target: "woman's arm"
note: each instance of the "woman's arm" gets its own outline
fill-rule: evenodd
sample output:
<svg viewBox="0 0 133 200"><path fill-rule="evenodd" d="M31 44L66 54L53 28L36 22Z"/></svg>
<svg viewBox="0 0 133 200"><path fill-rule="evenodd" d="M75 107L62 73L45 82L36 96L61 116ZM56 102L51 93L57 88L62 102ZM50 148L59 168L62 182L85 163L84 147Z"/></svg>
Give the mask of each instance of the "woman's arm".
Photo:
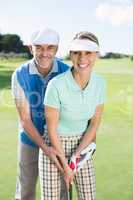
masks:
<svg viewBox="0 0 133 200"><path fill-rule="evenodd" d="M48 106L45 106L45 111L47 126L49 138L52 145L62 156L62 159L64 159L62 164L64 164L64 167L67 163L67 161L65 157L64 151L61 144L60 140L57 133L57 129L59 117L59 109Z"/></svg>
<svg viewBox="0 0 133 200"><path fill-rule="evenodd" d="M45 111L47 126L49 138L52 145L55 149L60 155L61 156L60 159L61 159L60 161L64 170L65 179L68 189L69 187L69 183L72 181L73 173L68 164L68 162L65 156L64 150L60 141L60 139L57 133L57 129L59 118L59 109L48 106L45 106Z"/></svg>
<svg viewBox="0 0 133 200"><path fill-rule="evenodd" d="M74 154L79 157L80 156L80 152L93 141L94 141L96 137L96 133L98 128L99 127L102 115L104 106L104 104L100 105L98 105L96 109L95 113L91 120L90 124L85 133L79 145Z"/></svg>

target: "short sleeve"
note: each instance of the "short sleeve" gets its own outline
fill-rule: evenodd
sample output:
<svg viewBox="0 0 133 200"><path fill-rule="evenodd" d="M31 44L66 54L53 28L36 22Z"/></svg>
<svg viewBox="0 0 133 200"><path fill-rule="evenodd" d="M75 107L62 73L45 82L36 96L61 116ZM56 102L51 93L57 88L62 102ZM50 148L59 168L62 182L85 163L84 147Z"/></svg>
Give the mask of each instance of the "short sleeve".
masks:
<svg viewBox="0 0 133 200"><path fill-rule="evenodd" d="M97 105L104 104L106 100L106 81L104 79L101 81L100 88L98 98Z"/></svg>
<svg viewBox="0 0 133 200"><path fill-rule="evenodd" d="M44 105L47 106L55 108L60 108L60 101L59 94L58 90L55 85L55 82L52 81L54 80L50 81L47 87L45 94L44 101Z"/></svg>
<svg viewBox="0 0 133 200"><path fill-rule="evenodd" d="M25 99L25 95L23 90L19 84L17 78L15 71L12 75L11 83L11 87L12 95L14 99L23 100Z"/></svg>

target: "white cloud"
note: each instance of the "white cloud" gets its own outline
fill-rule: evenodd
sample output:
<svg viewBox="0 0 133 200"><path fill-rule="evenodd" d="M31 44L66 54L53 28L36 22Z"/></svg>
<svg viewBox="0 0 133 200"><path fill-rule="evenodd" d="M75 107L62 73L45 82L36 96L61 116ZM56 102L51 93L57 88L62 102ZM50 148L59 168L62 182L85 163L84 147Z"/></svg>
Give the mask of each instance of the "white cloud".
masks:
<svg viewBox="0 0 133 200"><path fill-rule="evenodd" d="M115 4L124 5L128 5L133 3L133 0L110 0L108 3L111 4ZM107 0L103 0L102 3L107 3L107 2Z"/></svg>
<svg viewBox="0 0 133 200"><path fill-rule="evenodd" d="M96 17L102 21L110 22L110 23L114 25L118 25L130 23L133 23L133 4L127 5L123 4L119 5L121 4L111 4L111 3L109 4L105 3L100 5L96 8ZM119 1L121 0L117 0L117 2ZM112 0L115 1L116 3L116 0Z"/></svg>

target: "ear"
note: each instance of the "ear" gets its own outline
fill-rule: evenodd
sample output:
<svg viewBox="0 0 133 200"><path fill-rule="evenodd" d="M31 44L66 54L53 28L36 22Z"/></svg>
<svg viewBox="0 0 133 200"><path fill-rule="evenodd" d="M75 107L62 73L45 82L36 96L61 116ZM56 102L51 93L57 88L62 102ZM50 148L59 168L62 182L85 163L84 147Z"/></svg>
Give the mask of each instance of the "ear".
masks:
<svg viewBox="0 0 133 200"><path fill-rule="evenodd" d="M100 52L97 52L97 58L98 60L101 56Z"/></svg>
<svg viewBox="0 0 133 200"><path fill-rule="evenodd" d="M72 55L72 51L69 52L69 56L71 59Z"/></svg>
<svg viewBox="0 0 133 200"><path fill-rule="evenodd" d="M55 54L56 54L58 50L58 46L56 46Z"/></svg>
<svg viewBox="0 0 133 200"><path fill-rule="evenodd" d="M30 51L30 52L33 56L33 52L32 45L29 45L28 47Z"/></svg>

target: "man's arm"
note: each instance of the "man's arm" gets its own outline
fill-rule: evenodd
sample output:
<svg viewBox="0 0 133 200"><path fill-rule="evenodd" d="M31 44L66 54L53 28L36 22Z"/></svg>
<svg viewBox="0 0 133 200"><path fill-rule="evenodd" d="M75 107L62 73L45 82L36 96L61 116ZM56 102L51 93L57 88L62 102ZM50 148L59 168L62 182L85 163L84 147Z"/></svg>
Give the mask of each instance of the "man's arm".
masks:
<svg viewBox="0 0 133 200"><path fill-rule="evenodd" d="M44 153L45 154L50 157L60 170L62 170L62 169L56 157L57 153L53 148L47 146L44 141L42 137L40 135L38 131L34 125L31 119L30 110L29 104L25 96L24 92L19 83L17 79L16 73L15 71L12 75L12 79L11 86L13 99L15 100L16 107L18 112L21 123L23 127L23 128L31 139L41 148Z"/></svg>
<svg viewBox="0 0 133 200"><path fill-rule="evenodd" d="M55 163L58 168L62 171L62 168L56 156L60 156L55 149L52 148L47 146L45 143L45 142L34 125L31 119L30 112L29 104L26 98L22 100L19 100L15 99L15 102L16 106L19 116L21 123L23 128L32 140L41 148L44 153L45 154Z"/></svg>
<svg viewBox="0 0 133 200"><path fill-rule="evenodd" d="M35 127L31 119L29 105L28 101L26 99L26 98L22 100L15 99L15 102L17 110L19 115L20 121L24 130L25 130L31 139L45 152L47 151L47 147L46 144L45 144L43 139L38 132L38 131Z"/></svg>

